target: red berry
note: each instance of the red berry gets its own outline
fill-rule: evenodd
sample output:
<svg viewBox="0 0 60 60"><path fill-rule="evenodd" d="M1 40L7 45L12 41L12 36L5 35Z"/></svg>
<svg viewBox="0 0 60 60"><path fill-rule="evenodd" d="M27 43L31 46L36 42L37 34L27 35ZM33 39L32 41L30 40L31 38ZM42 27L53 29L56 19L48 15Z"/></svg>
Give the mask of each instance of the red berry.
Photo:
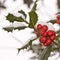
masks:
<svg viewBox="0 0 60 60"><path fill-rule="evenodd" d="M45 31L41 29L39 33L43 35L45 32Z"/></svg>
<svg viewBox="0 0 60 60"><path fill-rule="evenodd" d="M44 43L44 46L48 46L48 44L46 43Z"/></svg>
<svg viewBox="0 0 60 60"><path fill-rule="evenodd" d="M47 32L46 32L42 35L46 37L47 36Z"/></svg>
<svg viewBox="0 0 60 60"><path fill-rule="evenodd" d="M60 19L60 15L56 15L58 16L55 18Z"/></svg>
<svg viewBox="0 0 60 60"><path fill-rule="evenodd" d="M59 24L60 24L60 20L56 20L56 23Z"/></svg>
<svg viewBox="0 0 60 60"><path fill-rule="evenodd" d="M50 30L47 32L49 36L53 35L53 31L51 30Z"/></svg>
<svg viewBox="0 0 60 60"><path fill-rule="evenodd" d="M46 31L48 30L48 27L45 25L44 26L43 24L42 29Z"/></svg>
<svg viewBox="0 0 60 60"><path fill-rule="evenodd" d="M56 35L55 31L52 31L54 36L55 35Z"/></svg>
<svg viewBox="0 0 60 60"><path fill-rule="evenodd" d="M46 37L42 37L38 40L42 43L45 43L47 41Z"/></svg>
<svg viewBox="0 0 60 60"><path fill-rule="evenodd" d="M51 35L53 36L50 36L50 39L53 41L55 39L55 35Z"/></svg>
<svg viewBox="0 0 60 60"><path fill-rule="evenodd" d="M52 43L52 42L49 38L46 42L48 45Z"/></svg>
<svg viewBox="0 0 60 60"><path fill-rule="evenodd" d="M42 27L41 23L40 25L39 23L37 26L37 29L41 29Z"/></svg>

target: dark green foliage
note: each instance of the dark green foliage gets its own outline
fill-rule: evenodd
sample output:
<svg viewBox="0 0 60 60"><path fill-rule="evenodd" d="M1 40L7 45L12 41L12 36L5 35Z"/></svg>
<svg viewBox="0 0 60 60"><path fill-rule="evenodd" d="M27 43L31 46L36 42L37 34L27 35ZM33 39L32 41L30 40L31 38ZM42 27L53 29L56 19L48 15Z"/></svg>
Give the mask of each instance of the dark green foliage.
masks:
<svg viewBox="0 0 60 60"><path fill-rule="evenodd" d="M60 9L60 0L57 0L58 9Z"/></svg>
<svg viewBox="0 0 60 60"><path fill-rule="evenodd" d="M34 28L34 27L38 20L38 16L36 12L35 11L37 6L36 2L38 1L36 0L32 9L29 13L30 21L29 26L30 28Z"/></svg>
<svg viewBox="0 0 60 60"><path fill-rule="evenodd" d="M28 6L29 9L30 7L30 6L33 2L33 0L24 0L24 4L27 4Z"/></svg>
<svg viewBox="0 0 60 60"><path fill-rule="evenodd" d="M20 30L25 29L27 27L25 26L23 27L4 27L3 29L9 32L13 32L12 31L17 29Z"/></svg>
<svg viewBox="0 0 60 60"><path fill-rule="evenodd" d="M22 17L18 17L16 18L18 22L25 22L25 21Z"/></svg>
<svg viewBox="0 0 60 60"><path fill-rule="evenodd" d="M19 50L26 49L30 46L30 49L32 49L32 42L38 38L35 38L31 40L26 44L22 47L20 48L18 48L18 53L21 51Z"/></svg>
<svg viewBox="0 0 60 60"><path fill-rule="evenodd" d="M26 20L27 15L26 14L23 10L21 10L17 12L20 13L24 15Z"/></svg>
<svg viewBox="0 0 60 60"><path fill-rule="evenodd" d="M36 11L37 3L36 5L37 1L38 0L36 0L32 9L32 11Z"/></svg>
<svg viewBox="0 0 60 60"><path fill-rule="evenodd" d="M18 22L22 22L29 23L24 19L21 17L23 16L18 17L14 16L14 15L9 13L6 17L7 20L11 22L17 21Z"/></svg>
<svg viewBox="0 0 60 60"><path fill-rule="evenodd" d="M28 22L20 16L21 17L17 17L12 14L9 13L6 17L7 20L11 22L17 21L18 22L24 22L28 24ZM16 29L20 30L26 28L26 26L22 27L18 26L20 27L4 27L3 29L9 32L11 32Z"/></svg>
<svg viewBox="0 0 60 60"><path fill-rule="evenodd" d="M35 11L30 11L32 12L29 12L30 21L29 26L30 28L34 28L34 27L38 20L38 17Z"/></svg>
<svg viewBox="0 0 60 60"><path fill-rule="evenodd" d="M57 23L54 21L56 20L51 20L47 22L51 22L53 24Z"/></svg>
<svg viewBox="0 0 60 60"><path fill-rule="evenodd" d="M6 17L7 20L11 22L14 22L16 19L16 17L12 14L9 13Z"/></svg>

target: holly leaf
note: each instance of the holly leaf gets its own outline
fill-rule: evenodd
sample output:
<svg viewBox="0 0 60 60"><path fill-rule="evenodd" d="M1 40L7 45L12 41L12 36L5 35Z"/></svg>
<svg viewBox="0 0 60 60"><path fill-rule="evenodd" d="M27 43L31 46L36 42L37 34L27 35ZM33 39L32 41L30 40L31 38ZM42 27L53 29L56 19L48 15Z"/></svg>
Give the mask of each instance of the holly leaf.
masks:
<svg viewBox="0 0 60 60"><path fill-rule="evenodd" d="M57 23L54 21L56 20L51 20L47 22L51 22L53 24Z"/></svg>
<svg viewBox="0 0 60 60"><path fill-rule="evenodd" d="M18 48L18 53L21 51L19 50L26 49L30 46L30 51L32 48L32 42L38 38L33 38L35 39L29 40L30 41L23 46L24 47Z"/></svg>
<svg viewBox="0 0 60 60"><path fill-rule="evenodd" d="M21 15L20 17L16 17L16 21L21 22L25 22L27 21L23 19Z"/></svg>
<svg viewBox="0 0 60 60"><path fill-rule="evenodd" d="M35 11L30 11L32 12L29 12L30 21L29 26L30 28L34 28L34 27L38 20L38 17Z"/></svg>
<svg viewBox="0 0 60 60"><path fill-rule="evenodd" d="M7 20L11 22L14 22L16 19L16 17L12 14L9 13L6 17Z"/></svg>
<svg viewBox="0 0 60 60"><path fill-rule="evenodd" d="M30 44L30 47L33 47L31 46L32 42L31 39L28 43L21 48L18 48L18 52L19 54L20 50L25 49L27 49Z"/></svg>
<svg viewBox="0 0 60 60"><path fill-rule="evenodd" d="M29 9L30 7L30 6L33 2L33 0L24 0L24 4L27 4L28 6Z"/></svg>
<svg viewBox="0 0 60 60"><path fill-rule="evenodd" d="M36 0L33 7L31 11L35 11L37 6L36 2L37 4L37 0Z"/></svg>
<svg viewBox="0 0 60 60"><path fill-rule="evenodd" d="M7 20L11 22L17 21L18 22L24 22L28 24L28 23L24 18L23 20L22 16L18 17L14 16L14 15L9 13L6 17Z"/></svg>
<svg viewBox="0 0 60 60"><path fill-rule="evenodd" d="M26 14L23 10L22 10L17 12L20 13L24 15L26 20L27 15Z"/></svg>
<svg viewBox="0 0 60 60"><path fill-rule="evenodd" d="M9 32L13 32L12 31L17 29L20 30L25 29L27 27L25 26L21 27L4 27L3 29Z"/></svg>
<svg viewBox="0 0 60 60"><path fill-rule="evenodd" d="M58 9L60 9L60 0L57 0Z"/></svg>
<svg viewBox="0 0 60 60"><path fill-rule="evenodd" d="M15 27L14 30L19 29L17 30L21 30L26 28L28 27L25 26L21 27Z"/></svg>
<svg viewBox="0 0 60 60"><path fill-rule="evenodd" d="M29 13L30 21L29 26L30 28L34 28L35 24L37 23L38 19L37 13L35 12L37 4L36 5L37 0L36 0L33 7L32 8L32 9Z"/></svg>
<svg viewBox="0 0 60 60"><path fill-rule="evenodd" d="M24 49L28 49L27 48L29 45L29 43L27 44L21 48L18 48L18 52L19 54L20 50Z"/></svg>
<svg viewBox="0 0 60 60"><path fill-rule="evenodd" d="M52 46L51 45L49 46L43 50L40 56L39 55L39 60L48 60L48 56L49 57L52 50Z"/></svg>

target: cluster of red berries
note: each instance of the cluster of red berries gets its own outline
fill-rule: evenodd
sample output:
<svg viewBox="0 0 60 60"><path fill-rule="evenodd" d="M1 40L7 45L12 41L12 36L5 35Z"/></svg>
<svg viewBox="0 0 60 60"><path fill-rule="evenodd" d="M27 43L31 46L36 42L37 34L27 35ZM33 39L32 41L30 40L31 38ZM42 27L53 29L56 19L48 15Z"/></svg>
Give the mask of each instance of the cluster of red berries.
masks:
<svg viewBox="0 0 60 60"><path fill-rule="evenodd" d="M35 31L37 35L38 38L39 36L39 40L41 44L42 43L45 47L46 46L50 45L53 41L55 39L56 35L55 31L51 30L48 30L48 27L45 25L38 24L36 29L35 30Z"/></svg>
<svg viewBox="0 0 60 60"><path fill-rule="evenodd" d="M59 24L60 24L60 15L56 15L58 16L55 18L57 18L56 23Z"/></svg>

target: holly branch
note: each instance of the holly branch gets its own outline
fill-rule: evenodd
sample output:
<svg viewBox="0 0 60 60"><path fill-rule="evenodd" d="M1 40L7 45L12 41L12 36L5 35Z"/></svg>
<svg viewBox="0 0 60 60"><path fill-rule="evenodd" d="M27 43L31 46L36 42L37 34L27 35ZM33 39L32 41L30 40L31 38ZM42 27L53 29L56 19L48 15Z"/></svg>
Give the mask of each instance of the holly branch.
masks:
<svg viewBox="0 0 60 60"><path fill-rule="evenodd" d="M55 24L55 23L59 25L60 27L60 15L59 11L56 17L56 19L51 20L45 23L44 21L45 24L41 23L42 22L38 23L38 14L36 12L37 8L36 10L37 5L37 1L39 0L36 0L34 3L33 7L32 7L31 11L28 12L29 18L29 22L26 20L27 16L27 14L22 10L21 10L17 12L21 14L25 17L24 18L21 16L18 17L13 14L9 13L6 17L6 21L7 20L12 23L12 26L8 27L10 26L6 27L3 27L3 29L9 32L13 32L11 31L18 29L19 31L26 28L34 29L33 33L37 34L36 35L36 36L33 40L32 38L26 42L27 43L20 48L16 48L18 49L18 53L21 51L19 50L30 48L28 49L33 51L37 50L38 51L39 59L40 60L47 60L50 55L51 51L55 51L55 50L59 51L60 47L60 29L59 31L55 31L54 28L53 30L49 29L49 24L47 23L51 22L49 23ZM15 21L17 22L21 22L20 25L20 26L15 27L14 25L13 25ZM36 45L32 44L34 40L35 41L36 40L40 40L39 41L40 44ZM58 3L58 7L60 10L60 0L58 0L57 5ZM22 26L21 26L22 21L23 22L27 24L27 27L26 25ZM27 3L26 0L24 0L24 3ZM36 46L35 48L33 47ZM30 6L29 4L28 6ZM55 27L51 27L53 28Z"/></svg>
<svg viewBox="0 0 60 60"><path fill-rule="evenodd" d="M30 46L29 50L30 49L32 49L32 42L36 40L38 38L35 38L33 39L28 42L23 46L20 48L18 48L18 53L21 51L19 50L26 49Z"/></svg>

